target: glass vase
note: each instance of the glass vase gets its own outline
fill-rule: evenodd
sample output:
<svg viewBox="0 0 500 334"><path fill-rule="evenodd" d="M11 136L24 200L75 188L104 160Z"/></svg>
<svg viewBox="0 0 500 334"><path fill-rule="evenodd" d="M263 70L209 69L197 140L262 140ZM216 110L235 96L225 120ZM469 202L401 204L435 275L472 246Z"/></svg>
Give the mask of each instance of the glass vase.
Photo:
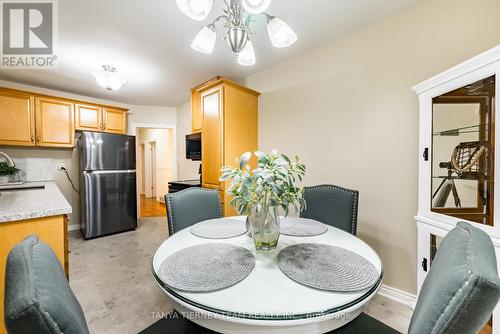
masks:
<svg viewBox="0 0 500 334"><path fill-rule="evenodd" d="M271 250L277 247L280 234L280 225L277 207L263 206L259 204L252 207L248 220L250 226L250 230L257 250Z"/></svg>

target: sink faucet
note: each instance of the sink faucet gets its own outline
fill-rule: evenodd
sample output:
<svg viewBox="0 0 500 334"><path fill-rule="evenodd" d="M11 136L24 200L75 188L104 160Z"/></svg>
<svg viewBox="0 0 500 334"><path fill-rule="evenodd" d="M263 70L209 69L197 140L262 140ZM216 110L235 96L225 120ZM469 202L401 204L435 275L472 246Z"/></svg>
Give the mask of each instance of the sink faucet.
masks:
<svg viewBox="0 0 500 334"><path fill-rule="evenodd" d="M15 164L11 158L5 153L1 151L0 150L0 155L2 158L3 156L6 161L9 167L15 167Z"/></svg>

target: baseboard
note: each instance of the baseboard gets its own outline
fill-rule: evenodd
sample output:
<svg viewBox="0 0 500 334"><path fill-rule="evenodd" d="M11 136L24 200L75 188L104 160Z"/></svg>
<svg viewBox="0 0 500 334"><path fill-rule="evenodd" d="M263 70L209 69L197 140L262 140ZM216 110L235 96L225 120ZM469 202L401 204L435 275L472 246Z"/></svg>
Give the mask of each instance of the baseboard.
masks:
<svg viewBox="0 0 500 334"><path fill-rule="evenodd" d="M415 305L417 297L413 294L407 292L384 284L383 283L378 292L381 295L395 301L399 302L408 306L413 309Z"/></svg>
<svg viewBox="0 0 500 334"><path fill-rule="evenodd" d="M80 230L80 225L76 224L72 224L68 225L68 231Z"/></svg>

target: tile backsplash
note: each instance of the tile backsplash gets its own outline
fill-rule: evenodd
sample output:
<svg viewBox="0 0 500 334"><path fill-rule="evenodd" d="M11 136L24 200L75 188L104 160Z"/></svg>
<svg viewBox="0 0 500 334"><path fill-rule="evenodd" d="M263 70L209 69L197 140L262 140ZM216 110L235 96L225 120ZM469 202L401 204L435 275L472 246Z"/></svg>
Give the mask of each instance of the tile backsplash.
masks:
<svg viewBox="0 0 500 334"><path fill-rule="evenodd" d="M33 182L38 181L54 181L54 172L55 168L54 159L50 158L13 158L17 168L20 169L19 176L21 180Z"/></svg>

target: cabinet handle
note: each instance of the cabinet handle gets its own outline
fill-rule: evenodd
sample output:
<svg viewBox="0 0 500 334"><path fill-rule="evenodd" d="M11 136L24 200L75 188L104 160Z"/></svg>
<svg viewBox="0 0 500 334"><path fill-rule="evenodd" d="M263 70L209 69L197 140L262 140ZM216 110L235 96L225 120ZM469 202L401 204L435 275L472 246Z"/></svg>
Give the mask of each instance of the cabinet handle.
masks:
<svg viewBox="0 0 500 334"><path fill-rule="evenodd" d="M36 138L36 140L39 144L40 140L40 138L39 134Z"/></svg>
<svg viewBox="0 0 500 334"><path fill-rule="evenodd" d="M428 269L427 261L426 257L425 259L424 257L421 263L422 268L426 273Z"/></svg>
<svg viewBox="0 0 500 334"><path fill-rule="evenodd" d="M33 135L31 135L31 141L34 142L35 140L35 136Z"/></svg>
<svg viewBox="0 0 500 334"><path fill-rule="evenodd" d="M424 161L428 161L429 159L429 149L426 147L424 150L423 155Z"/></svg>

